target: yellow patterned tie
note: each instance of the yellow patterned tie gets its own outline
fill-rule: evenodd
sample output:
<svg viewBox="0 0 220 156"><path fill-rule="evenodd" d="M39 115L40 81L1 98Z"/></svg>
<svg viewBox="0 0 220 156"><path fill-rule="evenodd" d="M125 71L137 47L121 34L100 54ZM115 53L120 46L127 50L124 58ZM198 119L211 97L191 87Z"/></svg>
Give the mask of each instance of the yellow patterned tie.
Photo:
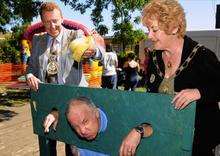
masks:
<svg viewBox="0 0 220 156"><path fill-rule="evenodd" d="M50 48L50 53L52 54L56 54L57 53L56 46L56 39L54 38L53 37L52 42Z"/></svg>

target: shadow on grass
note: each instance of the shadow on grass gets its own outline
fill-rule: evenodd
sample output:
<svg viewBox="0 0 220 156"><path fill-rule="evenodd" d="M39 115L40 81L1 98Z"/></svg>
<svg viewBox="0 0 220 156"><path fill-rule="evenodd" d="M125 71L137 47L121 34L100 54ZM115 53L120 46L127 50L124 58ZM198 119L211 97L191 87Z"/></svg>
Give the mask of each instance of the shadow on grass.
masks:
<svg viewBox="0 0 220 156"><path fill-rule="evenodd" d="M0 109L0 122L6 121L10 120L10 119L18 114L19 113L17 113L13 111L8 110L4 110Z"/></svg>
<svg viewBox="0 0 220 156"><path fill-rule="evenodd" d="M21 106L22 106L28 102L29 102L30 95L29 90L24 90L14 89L11 89L7 90L4 94L0 94L0 106L16 107Z"/></svg>

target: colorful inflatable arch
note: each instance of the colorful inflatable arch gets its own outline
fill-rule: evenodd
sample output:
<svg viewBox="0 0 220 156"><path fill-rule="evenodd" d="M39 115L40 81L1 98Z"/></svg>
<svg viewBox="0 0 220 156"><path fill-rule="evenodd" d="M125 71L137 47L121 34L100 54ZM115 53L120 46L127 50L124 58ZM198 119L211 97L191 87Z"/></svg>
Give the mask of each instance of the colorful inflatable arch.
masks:
<svg viewBox="0 0 220 156"><path fill-rule="evenodd" d="M98 66L98 62L96 61L83 61L83 69L90 87L100 87L101 85L101 79L102 71L102 67ZM64 27L68 29L76 30L80 29L84 32L85 36L93 36L94 39L97 46L102 47L104 50L105 48L105 44L104 40L96 31L92 30L91 30L82 23L76 20L64 19L63 24ZM21 43L23 48L22 53L22 55L27 55L22 58L25 58L31 55L29 53L24 52L24 48L25 49L29 52L31 52L31 42L34 34L38 33L45 32L45 29L42 23L43 22L37 22L37 23L30 25L27 29L23 35L23 37ZM27 59L26 59L22 61L25 63ZM29 49L26 48L29 47ZM28 47L27 45L28 42Z"/></svg>
<svg viewBox="0 0 220 156"><path fill-rule="evenodd" d="M86 36L91 35L93 36L95 40L97 45L102 46L104 49L105 47L104 39L96 32L97 31L91 30L82 23L78 21L74 20L66 19L64 19L63 24L64 27L68 29L73 29L75 30L82 29ZM41 21L37 23L33 24L27 28L27 29L23 35L23 39L28 40L30 42L31 42L34 34L38 33L45 32L45 29Z"/></svg>

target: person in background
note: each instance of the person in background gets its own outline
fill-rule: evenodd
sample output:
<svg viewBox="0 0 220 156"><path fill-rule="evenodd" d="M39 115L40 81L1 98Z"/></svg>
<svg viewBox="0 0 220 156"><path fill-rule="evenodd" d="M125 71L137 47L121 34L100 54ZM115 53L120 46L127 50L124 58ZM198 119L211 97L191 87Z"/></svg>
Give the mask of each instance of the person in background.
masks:
<svg viewBox="0 0 220 156"><path fill-rule="evenodd" d="M106 52L104 56L103 57L102 63L103 65L102 82L102 88L115 89L116 89L117 85L117 71L116 71L118 64L118 59L116 54L113 50L111 45L106 45Z"/></svg>
<svg viewBox="0 0 220 156"><path fill-rule="evenodd" d="M90 141L95 140L98 134L104 132L107 128L108 121L106 115L101 109L96 107L92 100L86 97L76 97L78 98L71 99L69 103L68 104L66 111L66 117L70 125L75 131L78 136L82 139L84 139ZM85 149L78 148L74 145L70 145L69 147L68 145L68 155L71 156L107 156L107 154L105 154ZM56 129L56 125L58 124L59 112L55 110L54 110L46 117L43 125L45 129L44 131L48 134L50 126L53 125L53 128Z"/></svg>
<svg viewBox="0 0 220 156"><path fill-rule="evenodd" d="M30 46L28 40L24 39L22 39L21 43L22 47L21 45L22 49L21 55L22 57L22 63L27 64L28 64L28 62L30 55Z"/></svg>
<svg viewBox="0 0 220 156"><path fill-rule="evenodd" d="M40 14L41 20L45 28L46 33L34 34L32 42L32 50L30 58L28 65L26 78L28 86L35 91L37 91L39 87L39 83L65 84L71 85L75 85L87 87L88 85L83 74L81 62L76 62L72 56L72 52L69 48L69 44L76 39L83 38L84 36L83 32L79 30L70 30L66 29L62 26L63 18L62 13L60 9L56 3L52 2L46 2L41 4L40 10ZM96 57L101 58L102 54L99 48L92 44L85 52L82 57ZM49 140L50 148L50 154L53 156L57 156L56 147L56 140Z"/></svg>
<svg viewBox="0 0 220 156"><path fill-rule="evenodd" d="M192 154L194 156L213 156L220 142L220 126L217 125L220 123L220 112L218 104L220 100L220 63L216 56L212 51L185 35L186 29L186 22L184 10L180 4L175 0L152 0L143 8L142 15L142 23L149 29L148 37L153 43L155 52L149 52L149 64L147 73L148 77L147 88L148 92L169 94L174 96L172 102L175 109L180 110L185 108L195 101L196 103L196 110L195 127ZM137 147L141 139L141 133L136 129L132 129L122 142L120 149L120 156L134 155ZM141 125L139 126L143 128L143 133L145 133L145 128Z"/></svg>
<svg viewBox="0 0 220 156"><path fill-rule="evenodd" d="M135 91L135 89L138 83L138 73L140 69L139 63L136 61L135 60L135 54L133 53L129 53L127 57L127 61L124 63L123 68L125 72L125 79L124 90L128 90Z"/></svg>
<svg viewBox="0 0 220 156"><path fill-rule="evenodd" d="M148 47L144 48L144 54L143 69L141 73L140 71L141 78L142 76L141 81L140 79L138 83L140 84L137 86L146 87L147 79L148 81L147 74L148 64L149 60L149 56L148 55L150 54L147 54L151 51L150 50Z"/></svg>

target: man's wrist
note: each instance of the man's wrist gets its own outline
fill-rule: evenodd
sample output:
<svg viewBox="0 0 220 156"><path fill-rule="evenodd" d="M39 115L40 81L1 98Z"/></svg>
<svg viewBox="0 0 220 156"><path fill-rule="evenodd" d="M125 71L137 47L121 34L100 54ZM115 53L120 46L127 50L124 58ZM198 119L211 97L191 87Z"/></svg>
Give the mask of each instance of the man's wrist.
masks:
<svg viewBox="0 0 220 156"><path fill-rule="evenodd" d="M142 139L144 136L144 129L142 125L137 125L139 126L134 127L135 131L139 133Z"/></svg>
<svg viewBox="0 0 220 156"><path fill-rule="evenodd" d="M53 108L51 112L49 113L53 115L56 121L57 121L59 117L59 113L57 109Z"/></svg>
<svg viewBox="0 0 220 156"><path fill-rule="evenodd" d="M27 75L26 73L26 79L28 79L34 76L32 73L28 73Z"/></svg>
<svg viewBox="0 0 220 156"><path fill-rule="evenodd" d="M135 132L138 132L141 136L141 138L143 138L151 136L153 133L153 129L151 125L152 124L146 123L141 123L141 124L133 128L137 131Z"/></svg>

